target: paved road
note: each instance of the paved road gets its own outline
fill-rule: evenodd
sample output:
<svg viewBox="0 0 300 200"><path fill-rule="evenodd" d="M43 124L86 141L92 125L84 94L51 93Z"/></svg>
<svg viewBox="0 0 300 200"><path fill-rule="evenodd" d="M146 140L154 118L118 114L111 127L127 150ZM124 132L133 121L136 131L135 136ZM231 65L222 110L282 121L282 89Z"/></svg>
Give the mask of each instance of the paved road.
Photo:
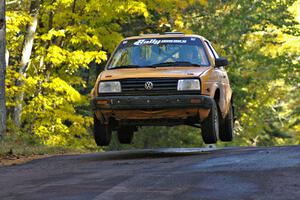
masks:
<svg viewBox="0 0 300 200"><path fill-rule="evenodd" d="M278 199L287 200L293 199L300 200L300 146L292 146L290 147L251 148L205 149L164 149L127 151L65 156L58 156L32 161L23 165L0 168L0 200L7 200L13 199L30 200L41 199L60 200L107 200L111 199L122 200L164 200L168 199L189 200L224 200L229 199L274 200Z"/></svg>

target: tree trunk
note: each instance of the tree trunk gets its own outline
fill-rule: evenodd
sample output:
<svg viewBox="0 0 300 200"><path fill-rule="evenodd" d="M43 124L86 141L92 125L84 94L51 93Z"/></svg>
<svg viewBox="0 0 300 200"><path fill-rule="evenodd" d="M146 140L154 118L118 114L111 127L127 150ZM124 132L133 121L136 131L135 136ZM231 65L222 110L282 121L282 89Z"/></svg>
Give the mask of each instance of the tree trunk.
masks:
<svg viewBox="0 0 300 200"><path fill-rule="evenodd" d="M26 72L29 66L30 56L31 56L34 39L35 32L36 32L38 17L38 13L40 6L40 0L35 0L31 2L30 10L30 14L32 18L32 19L31 23L27 25L27 32L24 39L24 43L23 47L22 54L19 71L19 77L16 82L16 86L22 87L24 83L23 79L26 78ZM19 127L21 123L22 104L24 97L24 92L22 91L16 95L16 100L15 98L16 105L14 109L13 118L14 122L17 127Z"/></svg>
<svg viewBox="0 0 300 200"><path fill-rule="evenodd" d="M0 139L3 137L6 131L6 111L5 92L5 84L6 66L6 59L5 55L6 49L6 30L5 11L5 0L0 0Z"/></svg>

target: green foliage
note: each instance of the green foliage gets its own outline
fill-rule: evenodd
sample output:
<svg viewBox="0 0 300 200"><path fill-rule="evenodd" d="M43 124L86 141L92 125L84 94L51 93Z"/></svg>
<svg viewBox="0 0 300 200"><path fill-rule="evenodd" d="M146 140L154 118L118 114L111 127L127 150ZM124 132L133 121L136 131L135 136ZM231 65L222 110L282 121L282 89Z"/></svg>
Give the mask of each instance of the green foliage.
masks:
<svg viewBox="0 0 300 200"><path fill-rule="evenodd" d="M210 1L208 6L190 10L190 15L195 17L188 20L192 30L206 36L214 42L217 49L222 52L222 56L229 58L230 62L229 73L234 91L234 101L237 108L238 126L236 132L238 136L238 144L257 145L270 145L279 144L298 143L298 138L290 139L291 136L297 135L293 129L285 128L291 121L297 121L295 118L299 119L299 114L292 111L295 105L290 98L291 94L297 92L299 88L299 57L300 50L297 41L299 41L299 22L295 21L295 16L299 15L299 10L293 9L300 2L288 1L281 2L269 1L258 1L254 2L244 1L228 1L224 3L217 1ZM287 113L291 114L289 117Z"/></svg>
<svg viewBox="0 0 300 200"><path fill-rule="evenodd" d="M123 149L142 148L164 148L171 147L175 148L182 147L202 147L206 145L202 141L199 129L186 126L180 126L178 127L144 127L140 129L136 132L134 137L133 144L127 145L122 145L118 142L116 133L113 133L113 140L110 146L105 149L109 150Z"/></svg>
<svg viewBox="0 0 300 200"><path fill-rule="evenodd" d="M257 1L235 0L224 1L188 0L89 0L44 0L41 4L38 16L38 25L35 37L31 59L25 74L20 74L20 65L25 36L28 31L27 26L32 20L29 14L30 1L20 1L7 7L7 44L10 56L7 72L7 104L10 122L18 94L24 93L21 130L15 130L13 123L9 124L9 129L35 138L32 142L53 146L67 146L75 148L96 148L91 135L92 120L90 112L88 95L107 58L107 52L111 53L123 37L145 33L175 31L200 34L211 40L222 56L229 58L230 62L228 69L234 93L234 102L237 109L236 140L228 145L255 145L300 144L300 95L299 91L300 51L299 47L300 39L300 1L289 0L285 1ZM203 146L198 129L183 127L174 128L160 128L156 127L144 128L137 133L132 146L121 146L115 140L108 149L166 147L192 147ZM16 81L21 78L25 83L20 86Z"/></svg>
<svg viewBox="0 0 300 200"><path fill-rule="evenodd" d="M105 49L111 51L122 38L119 23L133 17L148 17L148 12L145 4L138 1L114 1L106 0L100 1L70 0L46 1L42 2L38 18L38 25L30 62L26 72L26 76L19 74L19 68L27 25L31 22L31 18L27 13L28 6L20 8L8 7L8 32L7 36L10 59L7 80L7 105L11 114L16 104L15 96L20 93L24 93L23 106L21 132L36 136L43 144L51 146L71 146L75 148L94 148L94 143L91 136L92 119L90 113L84 112L88 109L89 99L87 95L80 94L78 90L83 90L92 83L85 81L80 72L85 69L89 70L92 63L98 65L107 60ZM24 84L20 85L15 84L21 75Z"/></svg>

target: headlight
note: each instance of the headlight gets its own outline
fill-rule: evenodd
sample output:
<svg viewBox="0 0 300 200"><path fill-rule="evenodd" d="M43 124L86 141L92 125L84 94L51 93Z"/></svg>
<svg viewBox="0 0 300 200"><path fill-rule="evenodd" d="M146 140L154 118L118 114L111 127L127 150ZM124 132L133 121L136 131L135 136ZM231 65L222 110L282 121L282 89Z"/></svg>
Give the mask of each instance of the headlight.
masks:
<svg viewBox="0 0 300 200"><path fill-rule="evenodd" d="M121 85L119 81L110 81L106 82L100 82L98 92L101 93L117 93L121 92Z"/></svg>
<svg viewBox="0 0 300 200"><path fill-rule="evenodd" d="M200 90L200 81L197 79L183 79L178 81L177 89L178 91L191 90Z"/></svg>

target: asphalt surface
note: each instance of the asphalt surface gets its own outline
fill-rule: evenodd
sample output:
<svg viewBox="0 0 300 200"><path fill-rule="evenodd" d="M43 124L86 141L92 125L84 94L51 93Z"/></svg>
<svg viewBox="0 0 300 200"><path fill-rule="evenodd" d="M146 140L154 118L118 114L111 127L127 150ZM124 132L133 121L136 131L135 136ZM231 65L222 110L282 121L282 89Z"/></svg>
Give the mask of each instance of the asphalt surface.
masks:
<svg viewBox="0 0 300 200"><path fill-rule="evenodd" d="M66 156L58 156L31 161L26 164L0 168L0 200L7 200L15 199L30 200L41 199L62 200L107 200L111 199L122 200L164 200L168 199L191 200L221 200L228 199L233 200L237 199L270 200L283 199L281 200L300 199L300 146L291 146L289 147L250 148L204 149L162 149L113 152Z"/></svg>

